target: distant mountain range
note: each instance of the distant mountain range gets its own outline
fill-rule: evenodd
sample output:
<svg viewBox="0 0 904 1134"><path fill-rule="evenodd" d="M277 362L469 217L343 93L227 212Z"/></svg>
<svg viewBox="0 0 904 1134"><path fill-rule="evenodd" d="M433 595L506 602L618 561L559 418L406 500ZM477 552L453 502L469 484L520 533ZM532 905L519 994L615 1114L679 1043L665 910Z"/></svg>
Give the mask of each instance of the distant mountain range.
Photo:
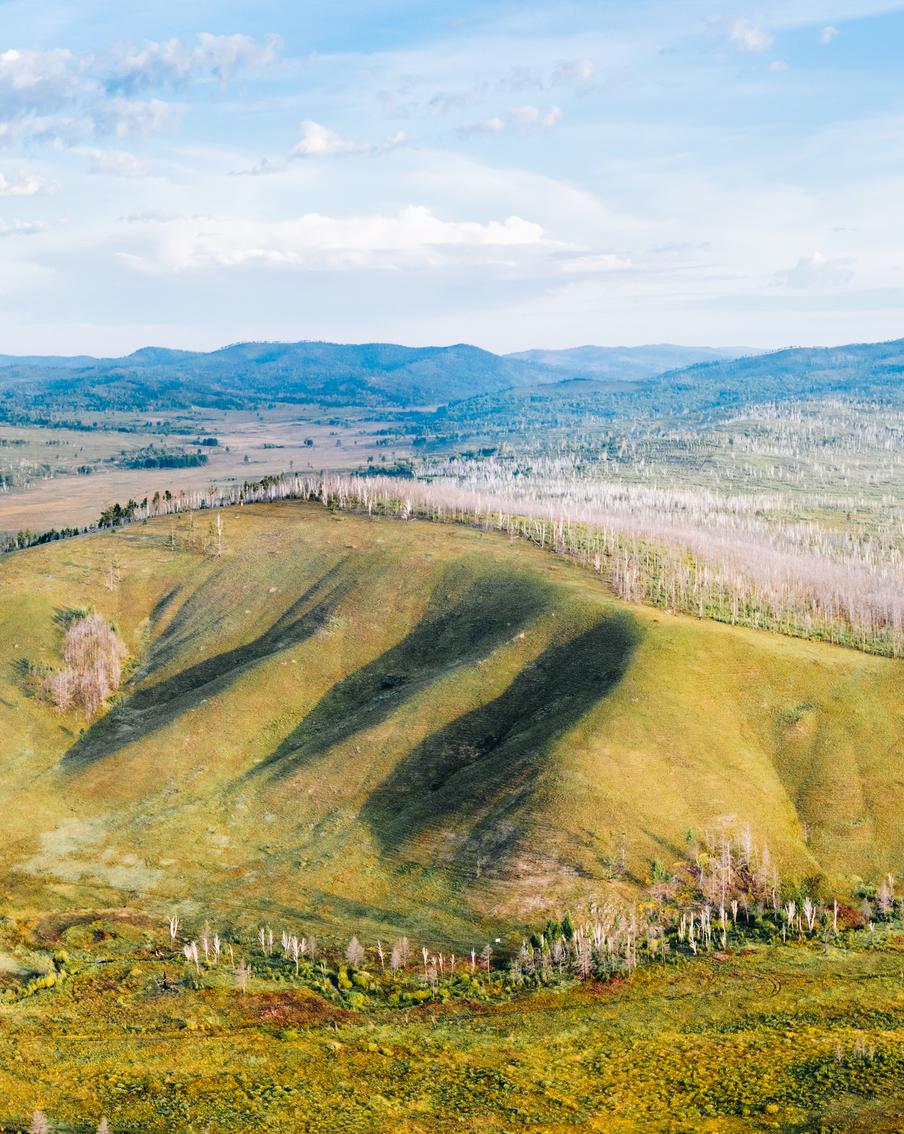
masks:
<svg viewBox="0 0 904 1134"><path fill-rule="evenodd" d="M121 358L30 356L0 355L0 412L8 419L17 413L33 414L38 407L82 411L175 409L195 405L231 408L278 401L329 404L441 405L515 388L551 384L567 379L589 377L619 386L692 363L733 357L742 352L666 345L634 347L584 347L563 351L530 351L504 357L466 344L438 347L414 348L392 344L345 345L321 342L277 343L238 343L209 353L148 347Z"/></svg>
<svg viewBox="0 0 904 1134"><path fill-rule="evenodd" d="M492 425L497 434L513 422L537 430L593 418L626 423L641 416L689 423L733 413L746 405L834 397L856 398L904 407L904 339L889 342L858 344L829 348L791 348L766 354L700 363L627 383L595 378L575 378L529 387L514 387L439 407L428 424L436 430L455 437L457 431L476 433L480 424Z"/></svg>
<svg viewBox="0 0 904 1134"><path fill-rule="evenodd" d="M560 350L531 350L510 354L505 357L564 372L568 378L591 378L627 382L642 380L672 370L697 364L765 353L755 348L720 348L683 346L671 344L655 344L635 347L617 347L585 346Z"/></svg>
<svg viewBox="0 0 904 1134"><path fill-rule="evenodd" d="M206 353L147 347L121 359L0 357L0 412L4 401L21 405L31 402L85 410L175 408L195 404L227 408L272 402L315 402L321 404L437 404L522 385L558 381L562 373L539 365L499 356L466 344L443 347L413 348L391 344L344 345L318 342L237 344Z"/></svg>
<svg viewBox="0 0 904 1134"><path fill-rule="evenodd" d="M558 397L593 399L608 412L702 412L722 406L831 393L900 398L904 371L904 340L830 348L792 348L768 354L665 345L629 348L583 347L562 351L530 351L504 357L469 345L415 348L391 344L344 345L319 342L237 344L207 353L148 347L122 358L0 356L0 420L23 421L109 410L160 411L191 407L246 408L280 402L343 406L442 406L483 399L504 403L510 390L524 409L525 393L533 388L546 404Z"/></svg>
<svg viewBox="0 0 904 1134"><path fill-rule="evenodd" d="M663 373L643 383L643 394L652 401L669 400L683 403L687 410L703 410L728 405L830 396L850 396L899 402L904 401L904 339L875 343L864 343L825 348L791 348L760 355L699 364Z"/></svg>

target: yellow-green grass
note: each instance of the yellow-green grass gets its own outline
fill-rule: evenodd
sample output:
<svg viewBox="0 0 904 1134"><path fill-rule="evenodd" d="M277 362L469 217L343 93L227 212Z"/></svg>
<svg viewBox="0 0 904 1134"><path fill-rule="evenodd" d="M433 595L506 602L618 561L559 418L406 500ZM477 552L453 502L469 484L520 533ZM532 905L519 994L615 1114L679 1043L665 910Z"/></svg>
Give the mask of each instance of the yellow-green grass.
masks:
<svg viewBox="0 0 904 1134"><path fill-rule="evenodd" d="M187 546L206 537L210 515L159 521L16 553L0 562L0 863L4 906L18 912L125 904L247 923L287 920L326 936L408 933L416 939L467 946L495 926L510 929L647 882L652 858L667 864L683 855L687 830L748 827L788 880L820 879L825 892L843 895L904 865L904 670L900 662L618 603L592 575L523 543L465 528L331 514L316 504L280 503L225 511L223 555L217 559ZM21 686L23 663L58 664L62 634L58 611L92 605L116 621L135 664L119 702L89 725L74 714L60 716Z"/></svg>
<svg viewBox="0 0 904 1134"><path fill-rule="evenodd" d="M763 1131L800 1131L833 1134L899 1134L904 1105L904 1036L902 1032L902 940L892 936L860 951L810 946L770 947L641 969L628 981L523 993L510 999L457 1000L400 1010L374 1000L354 1012L295 986L292 976L278 982L254 974L244 994L222 968L204 971L195 990L180 982L185 974L158 937L133 924L100 921L78 928L83 932L110 931L93 955L65 984L13 1004L0 1003L0 1127L22 1131L35 1108L45 1110L55 1129L88 1134L105 1115L115 1133L168 1134L172 1131L286 1131L424 1134L460 1132L593 1131L609 1134L746 1134Z"/></svg>

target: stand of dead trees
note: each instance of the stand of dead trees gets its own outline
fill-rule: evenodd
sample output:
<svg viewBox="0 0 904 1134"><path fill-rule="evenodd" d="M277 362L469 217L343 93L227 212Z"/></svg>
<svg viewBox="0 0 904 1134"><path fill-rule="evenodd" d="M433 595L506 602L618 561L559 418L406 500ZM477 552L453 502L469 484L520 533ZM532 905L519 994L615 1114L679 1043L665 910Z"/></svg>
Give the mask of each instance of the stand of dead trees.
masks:
<svg viewBox="0 0 904 1134"><path fill-rule="evenodd" d="M88 718L92 717L111 694L119 688L122 680L122 668L126 653L125 646L117 632L101 614L94 612L77 617L67 628L62 649L64 667L52 673L45 679L44 693L59 712L81 709Z"/></svg>
<svg viewBox="0 0 904 1134"><path fill-rule="evenodd" d="M462 524L503 532L577 561L601 575L621 598L713 620L845 645L885 656L904 657L904 555L894 538L859 540L813 523L787 523L763 519L772 506L765 495L727 496L704 490L673 490L552 476L511 477L490 461L471 481L349 477L268 476L256 482L161 497L152 507L141 506L121 522L135 522L151 517L288 499L319 501L326 507L396 518ZM218 555L222 549L222 533L216 530L199 549ZM199 550L197 535L191 529L186 546Z"/></svg>

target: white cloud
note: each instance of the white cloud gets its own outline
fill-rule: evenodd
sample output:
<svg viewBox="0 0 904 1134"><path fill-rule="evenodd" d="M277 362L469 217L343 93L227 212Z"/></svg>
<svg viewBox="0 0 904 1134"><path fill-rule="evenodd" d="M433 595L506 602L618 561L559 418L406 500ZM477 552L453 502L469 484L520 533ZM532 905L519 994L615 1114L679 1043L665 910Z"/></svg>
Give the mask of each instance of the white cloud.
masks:
<svg viewBox="0 0 904 1134"><path fill-rule="evenodd" d="M737 51L744 53L761 53L773 45L774 38L760 26L745 18L738 18L732 24L729 30L729 37Z"/></svg>
<svg viewBox="0 0 904 1134"><path fill-rule="evenodd" d="M148 160L126 151L83 147L78 151L90 160L89 171L94 174L125 178L135 178L147 176L151 172L152 166Z"/></svg>
<svg viewBox="0 0 904 1134"><path fill-rule="evenodd" d="M547 239L541 226L513 215L502 221L445 221L423 206L407 206L394 215L375 214L340 217L311 213L285 221L264 221L236 219L182 218L168 225L147 228L148 248L120 254L132 266L182 271L209 268L238 268L254 266L332 270L371 268L436 267L464 258L468 263L492 261L504 253L556 250L561 246Z"/></svg>
<svg viewBox="0 0 904 1134"><path fill-rule="evenodd" d="M848 283L853 279L855 261L854 257L844 257L828 258L817 250L812 255L799 258L794 267L776 274L774 278L776 284L798 290L804 290L839 287Z"/></svg>
<svg viewBox="0 0 904 1134"><path fill-rule="evenodd" d="M302 135L291 151L291 155L297 157L320 157L344 155L366 152L367 147L348 140L329 128L312 120L308 119L301 124Z"/></svg>
<svg viewBox="0 0 904 1134"><path fill-rule="evenodd" d="M396 131L395 133L387 137L378 148L381 152L387 152L402 147L411 145L414 141L405 131Z"/></svg>
<svg viewBox="0 0 904 1134"><path fill-rule="evenodd" d="M82 65L75 55L67 50L36 51L11 49L0 53L0 117L6 118L29 112L39 112L58 106L74 94L79 85Z"/></svg>
<svg viewBox="0 0 904 1134"><path fill-rule="evenodd" d="M0 220L0 238L35 235L46 231L47 225L42 222L30 221L24 221L8 222Z"/></svg>
<svg viewBox="0 0 904 1134"><path fill-rule="evenodd" d="M379 145L354 142L345 138L330 128L307 118L301 125L301 137L290 152L290 157L305 158L336 157L345 155L385 153L411 143L411 138L403 131L398 131L386 138ZM265 160L250 170L240 172L259 174L277 172L281 167Z"/></svg>
<svg viewBox="0 0 904 1134"><path fill-rule="evenodd" d="M775 72L786 72L788 69L788 65L785 61L779 60L775 60L769 63L769 70Z"/></svg>
<svg viewBox="0 0 904 1134"><path fill-rule="evenodd" d="M577 60L563 61L558 63L552 73L550 81L552 86L573 85L579 85L589 82L594 73L594 65L589 59L581 59Z"/></svg>
<svg viewBox="0 0 904 1134"><path fill-rule="evenodd" d="M486 94L486 83L480 83L465 91L452 92L440 91L434 94L427 103L428 108L434 113L442 115L469 105L477 101Z"/></svg>
<svg viewBox="0 0 904 1134"><path fill-rule="evenodd" d="M146 137L159 133L176 123L181 115L181 108L159 99L135 100L116 96L106 103L99 117L99 123L107 131L120 138L139 136Z"/></svg>
<svg viewBox="0 0 904 1134"><path fill-rule="evenodd" d="M527 105L514 108L511 113L512 119L516 127L520 129L527 129L535 127L553 128L561 120L562 112L558 106L554 106L545 111L541 110L534 106Z"/></svg>
<svg viewBox="0 0 904 1134"><path fill-rule="evenodd" d="M498 116L494 115L479 122L462 127L462 133L469 134L483 134L490 135L498 133L505 129L505 123L504 119Z"/></svg>
<svg viewBox="0 0 904 1134"><path fill-rule="evenodd" d="M122 51L114 64L110 84L115 89L134 91L150 87L183 84L192 80L214 77L222 81L228 80L236 71L264 66L275 61L278 53L278 42L274 36L260 42L244 35L216 35L201 33L193 44L174 38L165 42L147 41L142 48L130 47Z"/></svg>
<svg viewBox="0 0 904 1134"><path fill-rule="evenodd" d="M42 177L36 174L18 174L8 175L0 172L0 197L29 197L51 188Z"/></svg>
<svg viewBox="0 0 904 1134"><path fill-rule="evenodd" d="M147 88L226 79L239 70L271 64L278 56L277 40L257 41L242 35L213 35L202 32L192 44L174 38L164 43L149 42L142 48L126 47L115 54L91 53L76 54L66 49L43 51L10 49L0 53L0 141L31 140L72 145L98 134L112 134L119 137L154 134L173 123L182 110L158 98L138 99L129 96Z"/></svg>
<svg viewBox="0 0 904 1134"><path fill-rule="evenodd" d="M523 105L512 109L509 113L509 119L516 129L524 131L534 129L553 128L561 121L562 111L557 105L544 110L532 105ZM499 115L495 115L478 122L462 127L461 132L465 134L477 134L494 135L506 129L506 119Z"/></svg>

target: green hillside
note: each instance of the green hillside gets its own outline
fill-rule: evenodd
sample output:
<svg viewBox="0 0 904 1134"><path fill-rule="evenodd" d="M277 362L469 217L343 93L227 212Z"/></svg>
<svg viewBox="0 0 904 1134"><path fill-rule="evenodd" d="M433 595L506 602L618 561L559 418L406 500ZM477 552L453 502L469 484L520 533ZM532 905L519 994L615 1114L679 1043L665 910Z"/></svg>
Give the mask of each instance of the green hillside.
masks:
<svg viewBox="0 0 904 1134"><path fill-rule="evenodd" d="M470 945L475 924L508 928L648 881L653 858L667 864L685 855L687 831L748 828L788 879L821 878L827 892L843 893L904 865L904 684L900 662L626 606L612 599L594 577L527 545L462 528L332 514L316 505L284 503L226 511L221 558L189 547L206 535L208 517L169 519L20 552L0 562L0 729L2 752L0 859L4 905L15 912L130 904L161 911L216 912L241 924L288 914L325 935L400 931ZM60 715L30 691L23 674L58 662L67 611L91 606L115 621L132 657L132 674L118 702L89 726L74 713Z"/></svg>

